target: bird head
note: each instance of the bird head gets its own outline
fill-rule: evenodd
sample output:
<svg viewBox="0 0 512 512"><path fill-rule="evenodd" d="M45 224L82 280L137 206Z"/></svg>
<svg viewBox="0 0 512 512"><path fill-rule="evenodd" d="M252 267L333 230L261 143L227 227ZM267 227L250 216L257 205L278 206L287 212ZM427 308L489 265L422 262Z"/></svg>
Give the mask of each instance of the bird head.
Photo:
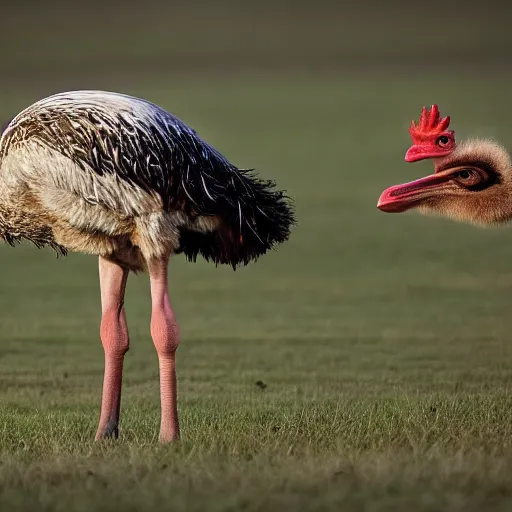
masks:
<svg viewBox="0 0 512 512"><path fill-rule="evenodd" d="M449 116L441 118L437 105L433 105L430 109L423 107L418 124L412 121L409 130L413 143L406 153L405 159L408 163L430 158L439 158L450 154L456 148L455 135L453 130L448 130L450 120Z"/></svg>
<svg viewBox="0 0 512 512"><path fill-rule="evenodd" d="M505 149L495 142L487 140L469 140L458 144L455 150L447 156L436 161L436 166L434 174L403 184L387 188L380 196L377 207L384 212L397 213L416 208L423 213L434 213L457 220L483 225L496 225L512 219L512 161Z"/></svg>

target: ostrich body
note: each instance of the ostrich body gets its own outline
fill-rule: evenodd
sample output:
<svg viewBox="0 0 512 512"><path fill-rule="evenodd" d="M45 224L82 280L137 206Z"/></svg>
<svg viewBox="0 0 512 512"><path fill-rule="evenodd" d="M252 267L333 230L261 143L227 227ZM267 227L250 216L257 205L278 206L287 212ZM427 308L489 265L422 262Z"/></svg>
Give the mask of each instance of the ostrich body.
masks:
<svg viewBox="0 0 512 512"><path fill-rule="evenodd" d="M74 251L98 255L102 313L100 335L105 354L105 368L100 418L96 439L118 436L123 359L130 345L123 303L129 271L149 273L152 303L150 331L159 358L161 406L160 441L166 442L179 437L175 362L179 339L179 328L169 300L167 270L171 254L184 253L192 262L199 255L217 264L239 265L248 263L287 239L294 220L292 208L283 192L274 190L274 182L257 180L250 171L238 169L179 119L156 105L141 99L115 93L99 91L75 91L55 95L39 101L18 114L5 129L0 140L0 236L12 245L21 240L31 241L38 247L49 246L63 254Z"/></svg>

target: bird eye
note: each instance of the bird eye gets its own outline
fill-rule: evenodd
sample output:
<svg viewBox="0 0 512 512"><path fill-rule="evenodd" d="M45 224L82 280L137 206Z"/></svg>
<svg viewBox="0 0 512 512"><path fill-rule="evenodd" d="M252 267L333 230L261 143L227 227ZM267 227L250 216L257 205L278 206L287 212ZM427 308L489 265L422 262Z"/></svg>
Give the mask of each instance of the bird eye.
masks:
<svg viewBox="0 0 512 512"><path fill-rule="evenodd" d="M448 144L450 140L449 139L447 136L443 135L437 139L437 144L440 146L444 146Z"/></svg>
<svg viewBox="0 0 512 512"><path fill-rule="evenodd" d="M488 174L484 171L479 169L463 168L454 173L454 177L456 181L466 188L470 188L482 183L488 181Z"/></svg>

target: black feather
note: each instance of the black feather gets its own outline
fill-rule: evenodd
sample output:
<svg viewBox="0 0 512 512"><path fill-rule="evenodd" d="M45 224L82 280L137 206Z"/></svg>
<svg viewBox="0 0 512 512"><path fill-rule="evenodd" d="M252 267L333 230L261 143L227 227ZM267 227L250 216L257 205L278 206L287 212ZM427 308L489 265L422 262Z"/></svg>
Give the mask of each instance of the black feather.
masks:
<svg viewBox="0 0 512 512"><path fill-rule="evenodd" d="M287 240L290 234L290 229L295 221L290 200L280 191L276 191L274 181L263 181L251 176L250 171L238 170L235 177L229 180L222 189L223 193L218 195L210 204L203 203L205 210L209 211L214 208L223 221L220 228L210 233L202 233L182 229L179 252L183 252L189 260L195 261L198 254L217 264L230 264L234 268L241 264L246 265L277 245ZM219 185L217 179L214 184Z"/></svg>

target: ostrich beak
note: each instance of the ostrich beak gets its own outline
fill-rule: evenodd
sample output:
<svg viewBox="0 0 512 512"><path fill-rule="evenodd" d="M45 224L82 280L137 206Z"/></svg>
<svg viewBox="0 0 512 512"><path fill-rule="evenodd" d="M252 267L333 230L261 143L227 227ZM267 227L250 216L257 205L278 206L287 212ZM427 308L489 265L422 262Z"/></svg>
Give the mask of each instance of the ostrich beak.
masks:
<svg viewBox="0 0 512 512"><path fill-rule="evenodd" d="M408 183L392 186L383 191L378 201L377 208L384 212L393 213L398 213L403 212L417 205L421 201L426 198L431 197L433 193L438 192L443 184L449 181L451 177L448 173L438 173Z"/></svg>

